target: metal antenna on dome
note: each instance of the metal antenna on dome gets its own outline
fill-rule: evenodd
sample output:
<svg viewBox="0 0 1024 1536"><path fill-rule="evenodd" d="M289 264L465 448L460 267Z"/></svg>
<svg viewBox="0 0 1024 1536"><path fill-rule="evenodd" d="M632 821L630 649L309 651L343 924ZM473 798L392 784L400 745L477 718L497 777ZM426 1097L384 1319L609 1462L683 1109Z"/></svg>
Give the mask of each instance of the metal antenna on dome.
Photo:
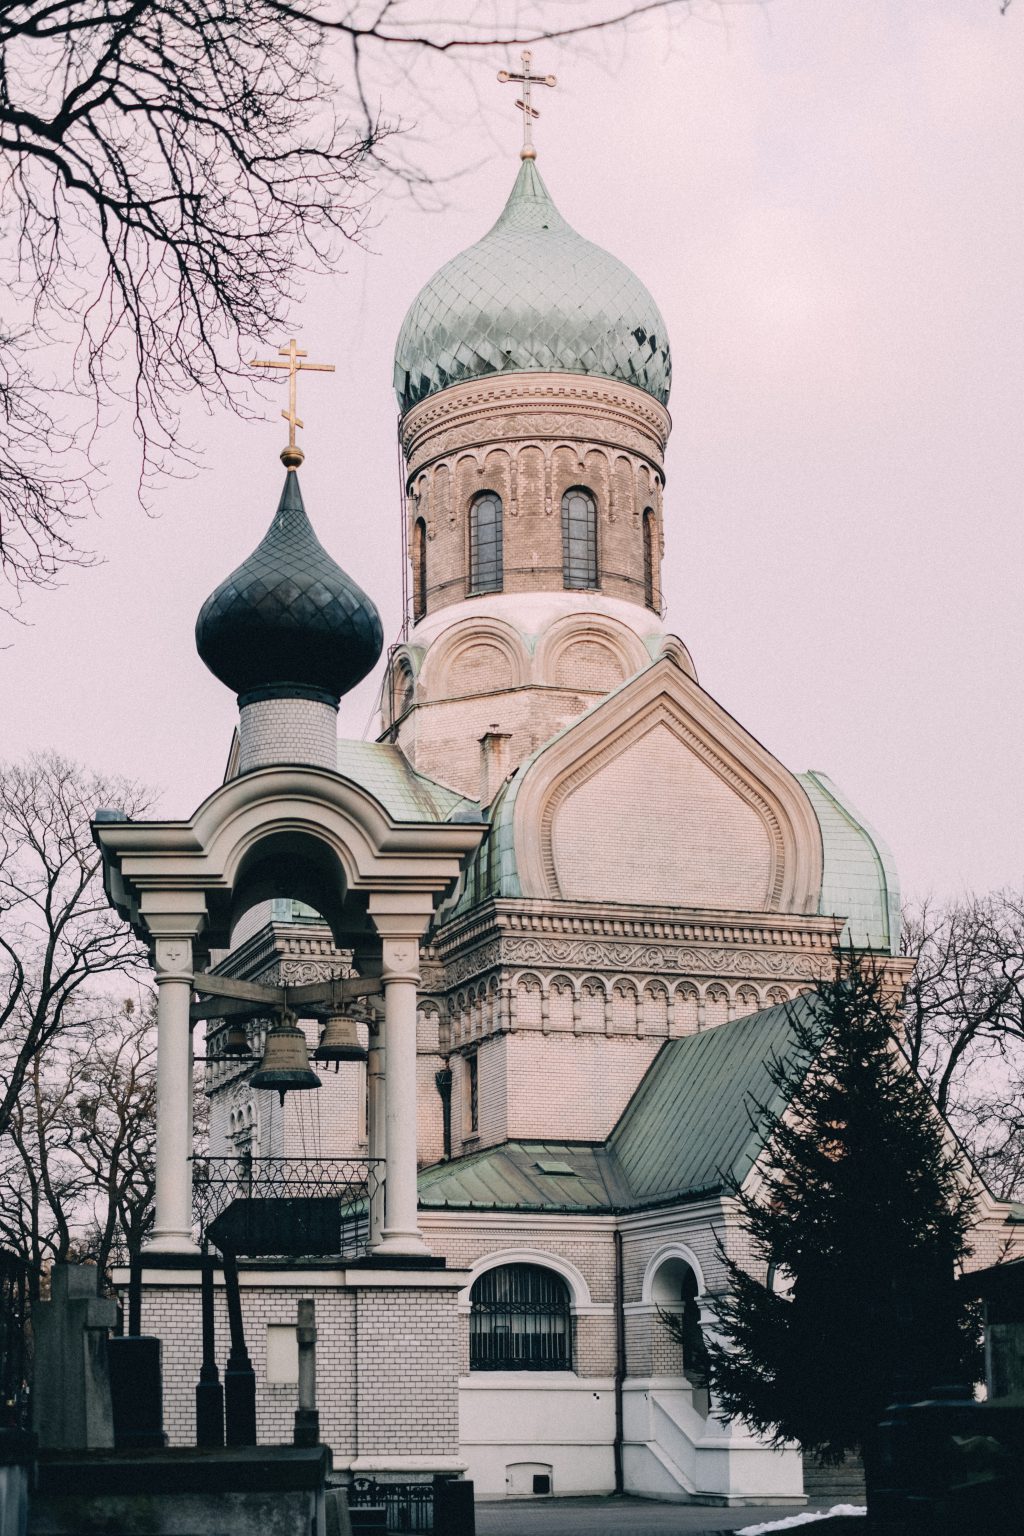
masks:
<svg viewBox="0 0 1024 1536"><path fill-rule="evenodd" d="M538 76L531 74L532 53L523 50L521 57L523 67L522 72L499 71L497 78L500 83L521 83L523 88L522 97L516 100L516 107L523 112L523 143L520 154L522 160L536 160L536 151L532 142L532 121L540 117L539 111L532 106L531 97L531 89L534 84L555 88L557 81L555 75Z"/></svg>
<svg viewBox="0 0 1024 1536"><path fill-rule="evenodd" d="M256 368L287 369L289 373L289 405L287 410L282 410L281 415L289 424L289 441L287 447L281 451L281 460L289 470L296 469L304 460L304 452L296 443L296 428L305 425L297 414L297 375L300 370L334 372L335 365L317 364L301 361L308 353L297 348L297 342L293 337L287 347L279 347L278 353L285 361L253 359L248 366Z"/></svg>

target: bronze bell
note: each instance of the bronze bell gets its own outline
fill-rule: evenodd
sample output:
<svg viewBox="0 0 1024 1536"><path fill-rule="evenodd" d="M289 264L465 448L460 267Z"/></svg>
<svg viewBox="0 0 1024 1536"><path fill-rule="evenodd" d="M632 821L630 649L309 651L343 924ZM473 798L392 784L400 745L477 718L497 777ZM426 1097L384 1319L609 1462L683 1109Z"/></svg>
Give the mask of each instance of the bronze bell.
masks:
<svg viewBox="0 0 1024 1536"><path fill-rule="evenodd" d="M228 1025L220 1041L220 1054L225 1057L246 1056L250 1054L250 1048L247 1032L244 1024L236 1020Z"/></svg>
<svg viewBox="0 0 1024 1536"><path fill-rule="evenodd" d="M314 1059L335 1064L336 1071L341 1061L361 1061L367 1058L367 1050L360 1042L357 1031L357 1020L349 1014L337 1013L329 1015L325 1022L318 1047L313 1054Z"/></svg>
<svg viewBox="0 0 1024 1536"><path fill-rule="evenodd" d="M251 1078L252 1087L278 1090L282 1104L287 1091L311 1089L321 1086L319 1078L310 1066L304 1032L296 1025L294 1014L286 1013L267 1032L262 1060Z"/></svg>

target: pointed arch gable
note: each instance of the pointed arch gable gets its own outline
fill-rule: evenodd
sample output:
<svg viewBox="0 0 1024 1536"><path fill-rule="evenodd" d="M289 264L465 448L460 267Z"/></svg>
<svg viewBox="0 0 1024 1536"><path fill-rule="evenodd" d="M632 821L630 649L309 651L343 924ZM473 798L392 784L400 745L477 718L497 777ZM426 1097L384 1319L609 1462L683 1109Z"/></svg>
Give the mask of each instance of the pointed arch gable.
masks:
<svg viewBox="0 0 1024 1536"><path fill-rule="evenodd" d="M515 802L514 831L517 866L524 895L546 898L573 897L664 903L711 910L816 912L820 890L822 863L821 834L809 799L796 778L667 657L653 664L555 738L527 767Z"/></svg>

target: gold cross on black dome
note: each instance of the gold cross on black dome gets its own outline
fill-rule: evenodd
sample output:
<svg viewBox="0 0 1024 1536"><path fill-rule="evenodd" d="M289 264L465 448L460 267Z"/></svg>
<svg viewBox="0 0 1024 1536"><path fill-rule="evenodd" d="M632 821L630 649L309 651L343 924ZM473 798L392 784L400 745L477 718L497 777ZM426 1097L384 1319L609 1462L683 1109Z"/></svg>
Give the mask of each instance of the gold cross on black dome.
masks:
<svg viewBox="0 0 1024 1536"><path fill-rule="evenodd" d="M296 385L297 375L300 370L334 372L336 365L316 364L302 361L308 353L297 348L297 342L293 337L287 347L278 347L279 357L287 361L253 359L249 366L256 368L287 369L289 373L289 405L287 410L282 410L281 415L289 424L289 443L281 452L280 458L288 469L296 469L304 460L303 450L297 445L295 436L296 428L305 425L297 415L297 396Z"/></svg>

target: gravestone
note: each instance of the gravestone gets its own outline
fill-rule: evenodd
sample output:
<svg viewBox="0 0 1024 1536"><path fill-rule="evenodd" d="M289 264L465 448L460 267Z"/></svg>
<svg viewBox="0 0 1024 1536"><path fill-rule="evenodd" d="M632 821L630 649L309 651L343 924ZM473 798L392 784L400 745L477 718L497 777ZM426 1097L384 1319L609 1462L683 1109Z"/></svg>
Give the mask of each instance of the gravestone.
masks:
<svg viewBox="0 0 1024 1536"><path fill-rule="evenodd" d="M117 1320L116 1302L96 1296L96 1268L87 1266L55 1265L51 1273L51 1300L33 1305L35 1352L33 1395L33 1425L41 1449L113 1449L114 1431L107 1350L108 1333Z"/></svg>

